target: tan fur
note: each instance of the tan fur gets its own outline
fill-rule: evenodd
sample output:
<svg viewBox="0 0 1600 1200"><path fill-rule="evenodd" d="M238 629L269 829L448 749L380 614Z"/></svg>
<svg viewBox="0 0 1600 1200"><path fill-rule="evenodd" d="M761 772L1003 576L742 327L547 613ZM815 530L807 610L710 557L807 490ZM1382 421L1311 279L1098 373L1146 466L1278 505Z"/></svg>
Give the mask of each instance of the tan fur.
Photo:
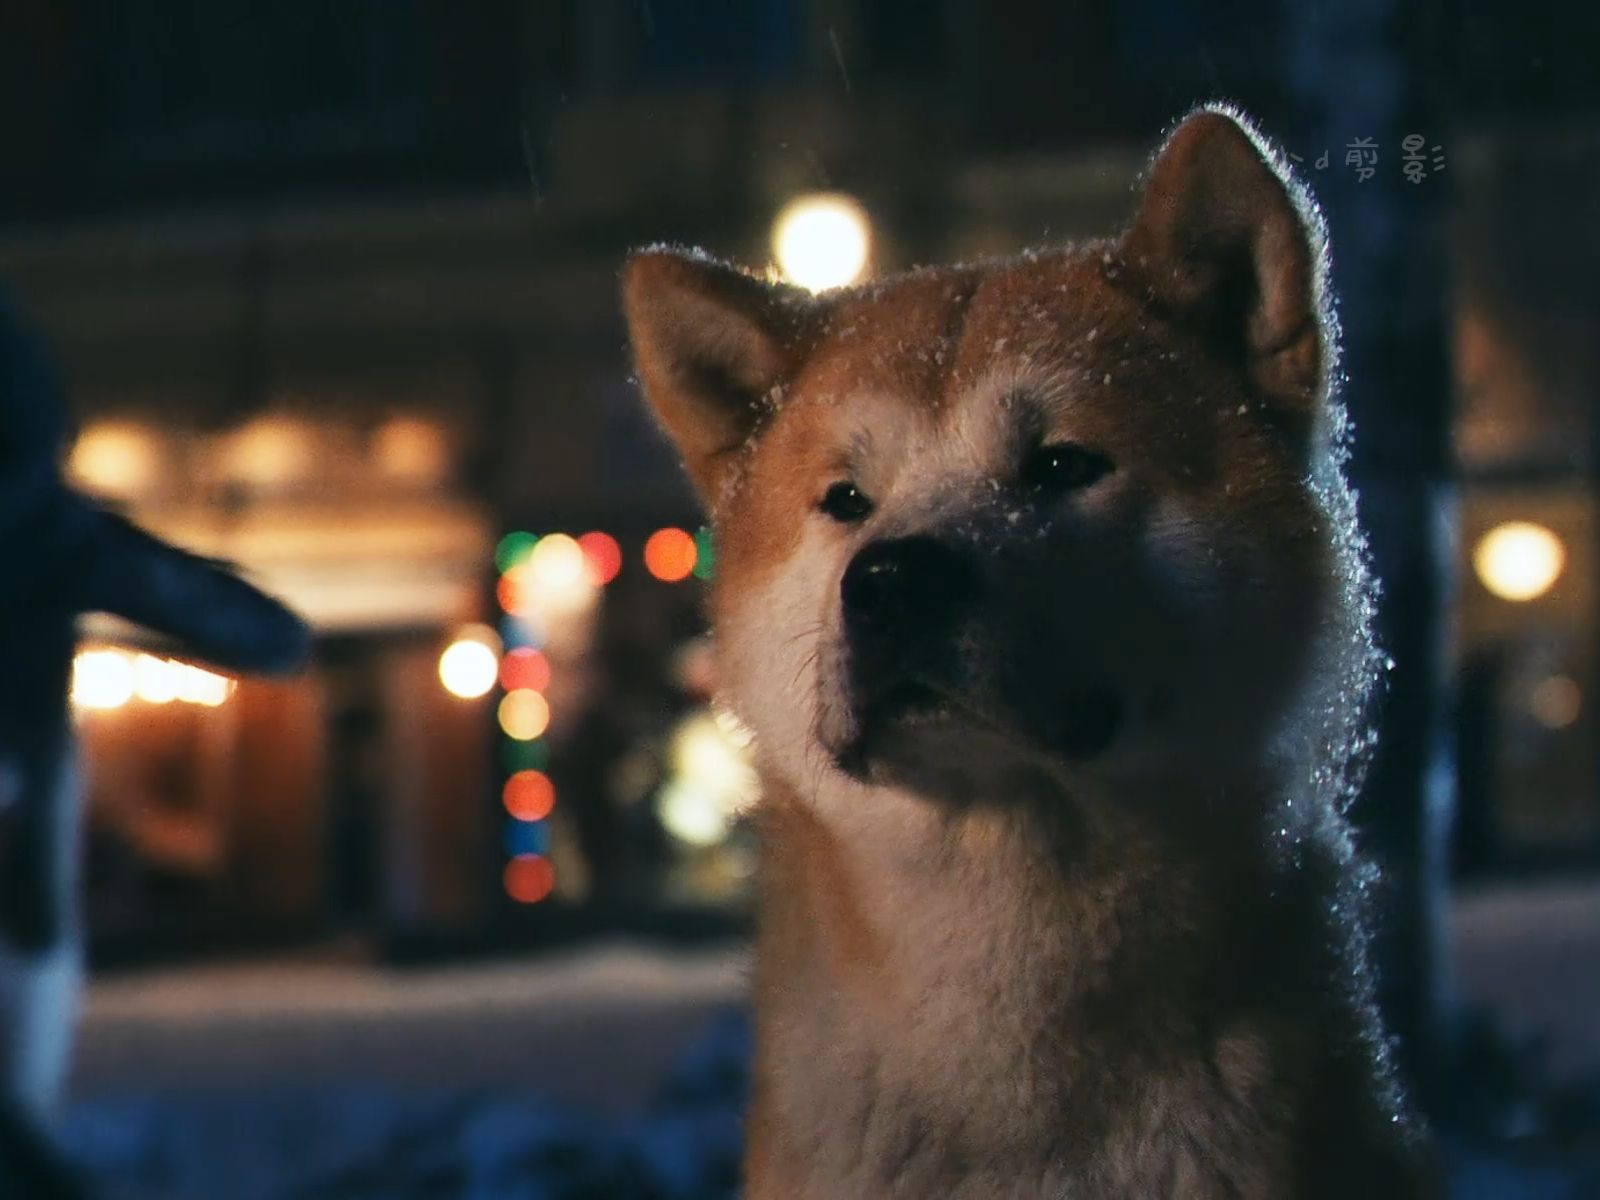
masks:
<svg viewBox="0 0 1600 1200"><path fill-rule="evenodd" d="M813 299L700 258L649 251L631 261L623 288L641 380L711 509L720 549L712 612L725 699L756 733L763 847L756 999L759 1046L746 1166L751 1200L850 1197L1260 1197L1424 1194L1369 1002L1353 863L1338 808L1369 668L1362 577L1333 441L1338 411L1325 395L1333 335L1322 302L1317 228L1253 134L1226 113L1201 112L1182 125L1157 159L1140 213L1123 239L972 266L928 270ZM961 667L936 681L949 702L925 718L871 723L840 614L840 577L864 548L911 536L940 539L976 562L985 597L948 648ZM1016 482L1032 446L1090 446L1116 465L1104 481L1045 501ZM1125 714L1107 746L1079 754L1055 739L1094 685L1113 689ZM845 524L818 511L829 488L844 479L873 500L870 518Z"/></svg>

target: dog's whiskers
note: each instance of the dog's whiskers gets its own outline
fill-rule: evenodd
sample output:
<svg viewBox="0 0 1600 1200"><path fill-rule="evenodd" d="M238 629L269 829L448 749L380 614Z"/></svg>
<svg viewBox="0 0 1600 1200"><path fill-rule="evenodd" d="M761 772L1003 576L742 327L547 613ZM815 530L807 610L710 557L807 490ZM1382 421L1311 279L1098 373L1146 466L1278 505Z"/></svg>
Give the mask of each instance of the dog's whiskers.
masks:
<svg viewBox="0 0 1600 1200"><path fill-rule="evenodd" d="M799 664L791 681L791 687L799 685L801 677L804 673L815 666L820 658L820 647L805 657Z"/></svg>

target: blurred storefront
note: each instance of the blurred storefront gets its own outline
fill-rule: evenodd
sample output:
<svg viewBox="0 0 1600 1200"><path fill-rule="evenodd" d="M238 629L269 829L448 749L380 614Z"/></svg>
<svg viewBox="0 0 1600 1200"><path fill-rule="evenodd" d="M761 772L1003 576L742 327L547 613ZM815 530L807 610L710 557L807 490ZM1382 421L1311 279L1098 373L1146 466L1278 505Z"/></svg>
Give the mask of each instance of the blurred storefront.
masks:
<svg viewBox="0 0 1600 1200"><path fill-rule="evenodd" d="M482 576L493 534L482 508L454 493L451 439L440 423L416 416L390 416L368 427L276 413L212 435L179 436L156 424L127 420L89 423L67 464L80 483L126 506L135 517L198 552L242 563L258 583L292 603L318 632L318 661L305 677L286 683L226 680L177 661L103 621L91 624L76 665L74 695L90 778L90 922L103 941L286 936L350 927L460 925L480 919L487 740L482 713L466 708L438 686L436 664L441 643L483 611Z"/></svg>
<svg viewBox="0 0 1600 1200"><path fill-rule="evenodd" d="M1461 481L1456 543L1460 581L1455 620L1458 676L1456 866L1463 877L1594 867L1600 860L1600 552L1596 481L1600 476L1600 344L1593 338L1596 243L1579 230L1581 198L1600 195L1600 159L1582 148L1595 146L1593 134L1555 123L1467 139L1457 157L1459 203L1454 227L1456 415L1453 438Z"/></svg>

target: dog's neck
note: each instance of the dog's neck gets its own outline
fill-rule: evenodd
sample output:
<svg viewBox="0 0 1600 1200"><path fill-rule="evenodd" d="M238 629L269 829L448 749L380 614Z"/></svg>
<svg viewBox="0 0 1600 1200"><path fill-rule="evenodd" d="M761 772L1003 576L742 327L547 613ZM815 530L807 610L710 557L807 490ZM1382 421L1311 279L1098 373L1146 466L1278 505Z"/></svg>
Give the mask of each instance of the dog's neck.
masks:
<svg viewBox="0 0 1600 1200"><path fill-rule="evenodd" d="M1237 781L1179 792L1176 784L1146 789L1144 794L1079 802L1065 795L973 797L965 803L936 802L898 790L834 780L810 795L780 783L767 785L761 813L765 849L763 917L767 931L784 926L788 913L808 926L817 957L811 965L840 990L880 975L919 994L942 978L984 979L1004 987L1019 973L1048 974L1057 1000L1110 982L1116 959L1143 955L1159 942L1168 958L1162 978L1180 976L1178 957L1208 961L1219 926L1238 927L1227 909L1258 904L1273 872L1262 831L1266 801ZM880 1003L889 1001L879 982L868 987Z"/></svg>

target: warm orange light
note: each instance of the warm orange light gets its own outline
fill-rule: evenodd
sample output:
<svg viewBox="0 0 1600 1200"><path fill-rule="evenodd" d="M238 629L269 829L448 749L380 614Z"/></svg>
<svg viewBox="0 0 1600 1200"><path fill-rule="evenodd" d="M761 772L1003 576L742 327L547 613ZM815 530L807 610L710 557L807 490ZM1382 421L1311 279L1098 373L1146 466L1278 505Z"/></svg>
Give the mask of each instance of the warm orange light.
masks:
<svg viewBox="0 0 1600 1200"><path fill-rule="evenodd" d="M1488 531L1478 542L1473 553L1473 566L1483 585L1496 596L1512 602L1531 601L1545 594L1559 579L1565 566L1567 554L1564 542L1553 530L1533 522L1516 520L1505 522Z"/></svg>
<svg viewBox="0 0 1600 1200"><path fill-rule="evenodd" d="M80 651L74 658L72 675L71 696L73 704L82 709L115 710L127 704L135 695L136 679L132 660L124 653L112 649Z"/></svg>
<svg viewBox="0 0 1600 1200"><path fill-rule="evenodd" d="M197 667L179 664L181 668L177 676L177 699L206 707L219 707L230 697L235 686L232 680Z"/></svg>
<svg viewBox="0 0 1600 1200"><path fill-rule="evenodd" d="M555 789L548 776L538 770L521 770L508 777L503 790L503 803L508 813L516 819L529 822L542 820L549 816L555 804Z"/></svg>
<svg viewBox="0 0 1600 1200"><path fill-rule="evenodd" d="M474 699L485 695L493 688L499 669L495 649L478 638L469 634L458 638L442 652L437 665L437 670L441 683L450 694L463 699Z"/></svg>
<svg viewBox="0 0 1600 1200"><path fill-rule="evenodd" d="M151 704L164 704L177 700L183 683L183 674L188 668L172 660L159 658L148 654L139 654L134 660L134 692L139 699Z"/></svg>
<svg viewBox="0 0 1600 1200"><path fill-rule="evenodd" d="M514 901L525 904L535 904L545 899L552 893L555 883L555 871L550 861L540 854L524 854L512 858L507 864L503 873L503 882L506 893Z"/></svg>
<svg viewBox="0 0 1600 1200"><path fill-rule="evenodd" d="M772 238L774 257L785 278L813 292L849 285L865 275L871 255L872 235L870 218L860 203L852 197L839 193L817 193L799 196L786 205L774 223Z"/></svg>
<svg viewBox="0 0 1600 1200"><path fill-rule="evenodd" d="M517 576L511 571L506 571L494 586L494 600L500 604L502 613L517 613Z"/></svg>
<svg viewBox="0 0 1600 1200"><path fill-rule="evenodd" d="M577 540L584 554L591 576L596 583L602 585L610 583L620 571L623 559L621 549L616 539L603 532L596 531L582 535Z"/></svg>
<svg viewBox="0 0 1600 1200"><path fill-rule="evenodd" d="M588 556L576 539L561 533L553 533L539 539L524 561L506 568L497 585L497 598L501 608L509 614L520 616L569 614L583 610L593 599L598 583Z"/></svg>
<svg viewBox="0 0 1600 1200"><path fill-rule="evenodd" d="M255 419L231 435L223 450L221 461L227 481L259 488L273 488L302 481L312 473L317 461L316 429L308 422L285 415L271 415Z"/></svg>
<svg viewBox="0 0 1600 1200"><path fill-rule="evenodd" d="M81 651L74 657L71 690L72 704L79 709L111 710L121 708L136 698L149 704L158 705L177 701L213 708L223 705L235 691L235 682L224 676L185 663L144 654L132 655L113 649Z"/></svg>
<svg viewBox="0 0 1600 1200"><path fill-rule="evenodd" d="M527 689L542 692L548 687L552 675L548 659L539 651L530 647L522 647L509 651L502 659L500 665L500 685L508 691Z"/></svg>
<svg viewBox="0 0 1600 1200"><path fill-rule="evenodd" d="M530 741L542 735L548 726L550 714L549 705L541 694L530 689L518 689L508 692L502 699L498 709L499 724L506 735L514 740Z"/></svg>
<svg viewBox="0 0 1600 1200"><path fill-rule="evenodd" d="M560 594L586 582L586 558L577 541L564 533L554 533L541 538L529 555L526 566L532 581L543 592Z"/></svg>
<svg viewBox="0 0 1600 1200"><path fill-rule="evenodd" d="M154 434L141 426L127 422L97 422L84 427L73 448L66 467L74 480L94 491L120 499L134 498L158 482L162 471L161 450Z"/></svg>
<svg viewBox="0 0 1600 1200"><path fill-rule="evenodd" d="M503 612L513 615L519 615L522 607L522 567L506 571L498 581L496 587L497 602Z"/></svg>
<svg viewBox="0 0 1600 1200"><path fill-rule="evenodd" d="M644 558L647 569L656 578L666 582L676 582L685 578L693 571L697 557L697 548L693 537L682 529L669 527L656 531L647 541L644 550Z"/></svg>
<svg viewBox="0 0 1600 1200"><path fill-rule="evenodd" d="M371 448L382 473L398 482L421 486L438 484L448 476L451 466L450 448L442 429L433 422L410 416L393 416L375 431Z"/></svg>

